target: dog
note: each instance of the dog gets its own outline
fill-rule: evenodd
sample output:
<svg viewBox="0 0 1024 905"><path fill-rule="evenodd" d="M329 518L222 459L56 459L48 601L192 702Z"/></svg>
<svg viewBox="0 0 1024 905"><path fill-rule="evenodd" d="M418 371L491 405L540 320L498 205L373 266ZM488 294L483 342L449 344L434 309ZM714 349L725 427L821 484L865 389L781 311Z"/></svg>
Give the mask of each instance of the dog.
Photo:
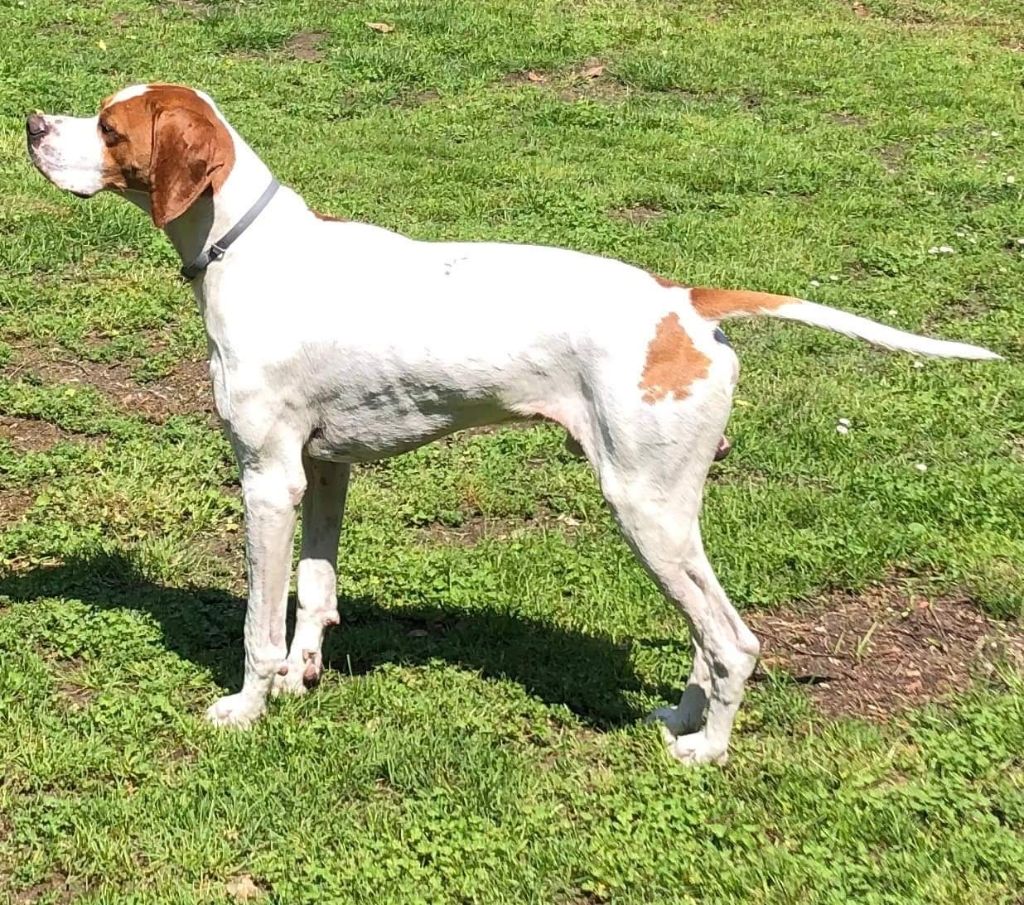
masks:
<svg viewBox="0 0 1024 905"><path fill-rule="evenodd" d="M698 522L705 479L730 413L739 361L717 326L725 318L768 316L822 327L890 349L931 356L983 360L1000 356L977 346L922 337L810 301L758 292L686 287L618 261L564 249L513 244L416 241L376 226L323 218L277 181L205 94L181 85L153 84L129 87L103 101L98 115L86 118L33 114L26 120L28 150L35 167L56 186L82 197L113 191L147 212L176 248L205 324L215 404L241 468L249 591L244 633L245 667L242 690L216 700L207 715L217 725L247 726L263 714L269 694L301 694L320 677L323 632L339 622L336 595L337 548L351 464L394 456L464 428L537 417L563 426L570 446L587 458L626 541L657 585L679 608L690 626L694 655L692 672L678 705L657 711L671 753L683 763L725 763L735 715L759 654L759 642L734 609L705 556ZM290 649L286 643L286 613L296 509L301 504L304 529L297 578L297 617Z"/></svg>

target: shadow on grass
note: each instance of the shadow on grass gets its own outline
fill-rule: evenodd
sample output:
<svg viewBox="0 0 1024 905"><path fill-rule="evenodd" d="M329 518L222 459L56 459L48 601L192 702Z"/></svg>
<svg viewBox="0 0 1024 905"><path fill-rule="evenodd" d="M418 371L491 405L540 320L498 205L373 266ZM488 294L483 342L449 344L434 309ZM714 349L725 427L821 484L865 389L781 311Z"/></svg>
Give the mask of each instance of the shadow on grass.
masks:
<svg viewBox="0 0 1024 905"><path fill-rule="evenodd" d="M668 700L674 690L641 682L630 665L628 649L605 637L566 630L538 621L489 610L450 609L428 606L388 608L372 598L341 598L342 626L328 633L324 651L326 668L356 675L367 673L384 664L416 665L440 659L492 677L509 678L548 704L564 704L594 728L609 728L642 718L645 714L636 704L637 692ZM0 595L22 602L44 597L65 597L79 600L98 609L130 609L150 614L160 624L168 649L210 671L217 684L234 691L242 682L244 599L217 588L171 588L149 581L126 556L102 555L0 578Z"/></svg>

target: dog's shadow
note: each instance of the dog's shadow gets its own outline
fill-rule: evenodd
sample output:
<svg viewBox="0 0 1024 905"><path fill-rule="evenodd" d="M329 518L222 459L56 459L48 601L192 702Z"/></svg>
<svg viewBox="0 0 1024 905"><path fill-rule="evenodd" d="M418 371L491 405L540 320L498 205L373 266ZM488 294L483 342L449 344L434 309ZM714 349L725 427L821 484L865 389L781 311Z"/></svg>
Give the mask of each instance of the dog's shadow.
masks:
<svg viewBox="0 0 1024 905"><path fill-rule="evenodd" d="M645 715L636 699L651 696L666 700L672 696L671 687L644 683L630 664L629 647L604 636L583 633L487 608L461 609L428 606L388 608L368 597L340 598L342 625L330 631L324 646L325 667L352 675L365 674L384 664L418 665L439 659L477 672L486 678L508 678L548 704L564 704L591 727L605 729L635 721ZM99 555L0 578L0 595L22 602L45 597L75 598L97 609L130 609L150 614L160 625L167 648L209 671L216 683L234 691L241 685L245 600L222 589L197 587L170 588L146 579L129 559L116 555Z"/></svg>

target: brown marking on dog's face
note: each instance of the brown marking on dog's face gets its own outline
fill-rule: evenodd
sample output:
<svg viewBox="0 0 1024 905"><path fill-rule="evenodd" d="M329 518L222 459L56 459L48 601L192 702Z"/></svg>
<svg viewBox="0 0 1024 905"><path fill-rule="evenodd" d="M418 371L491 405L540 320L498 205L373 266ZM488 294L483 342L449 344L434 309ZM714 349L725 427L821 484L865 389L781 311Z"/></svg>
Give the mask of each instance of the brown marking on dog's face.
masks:
<svg viewBox="0 0 1024 905"><path fill-rule="evenodd" d="M678 400L686 399L690 394L690 387L694 382L707 376L710 359L695 347L689 335L683 327L677 313L669 313L658 323L655 335L648 347L646 359L639 387L643 392L643 401L650 405L669 397Z"/></svg>
<svg viewBox="0 0 1024 905"><path fill-rule="evenodd" d="M710 320L719 320L732 314L752 314L777 308L795 300L789 297L758 292L739 290L727 290L707 288L691 288L690 299L693 308L703 317Z"/></svg>
<svg viewBox="0 0 1024 905"><path fill-rule="evenodd" d="M235 159L233 142L226 127L207 102L191 89L182 86L154 84L143 93L121 101L104 101L97 123L104 145L104 183L107 188L148 192L150 199L151 213L155 225L161 228L184 213L205 190L217 192L229 174Z"/></svg>
<svg viewBox="0 0 1024 905"><path fill-rule="evenodd" d="M316 211L312 211L315 217L320 220L328 222L349 222L344 218L322 213L317 211Z"/></svg>

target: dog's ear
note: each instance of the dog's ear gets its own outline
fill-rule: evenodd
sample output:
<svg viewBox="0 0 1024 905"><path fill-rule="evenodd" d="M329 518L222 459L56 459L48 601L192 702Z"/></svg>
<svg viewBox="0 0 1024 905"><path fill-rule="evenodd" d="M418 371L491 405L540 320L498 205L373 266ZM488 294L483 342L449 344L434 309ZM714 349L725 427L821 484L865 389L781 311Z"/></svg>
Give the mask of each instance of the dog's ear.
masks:
<svg viewBox="0 0 1024 905"><path fill-rule="evenodd" d="M152 153L149 178L151 213L154 224L160 228L183 214L210 185L213 174L224 162L217 126L210 116L185 107L176 106L159 110L153 117Z"/></svg>

